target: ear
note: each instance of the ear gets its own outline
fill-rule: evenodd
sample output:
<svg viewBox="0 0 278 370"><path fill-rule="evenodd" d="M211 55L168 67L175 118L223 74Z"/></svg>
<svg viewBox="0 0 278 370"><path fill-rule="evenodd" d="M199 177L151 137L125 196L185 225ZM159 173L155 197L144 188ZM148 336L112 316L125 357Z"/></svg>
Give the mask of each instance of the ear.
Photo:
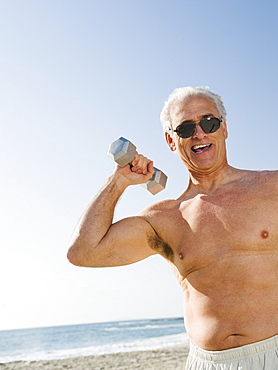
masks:
<svg viewBox="0 0 278 370"><path fill-rule="evenodd" d="M170 134L167 132L165 132L165 139L171 151L175 151L176 150L176 146L174 141Z"/></svg>
<svg viewBox="0 0 278 370"><path fill-rule="evenodd" d="M224 130L224 136L226 140L228 137L228 133L226 120L222 122Z"/></svg>

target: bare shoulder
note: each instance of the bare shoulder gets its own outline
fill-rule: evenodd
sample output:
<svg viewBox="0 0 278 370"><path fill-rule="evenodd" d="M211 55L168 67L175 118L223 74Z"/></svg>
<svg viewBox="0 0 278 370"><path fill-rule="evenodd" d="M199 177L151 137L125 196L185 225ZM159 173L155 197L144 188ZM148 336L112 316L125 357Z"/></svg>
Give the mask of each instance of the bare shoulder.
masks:
<svg viewBox="0 0 278 370"><path fill-rule="evenodd" d="M250 181L251 181L255 184L259 184L257 185L260 186L268 188L278 189L278 171L274 170L265 170L263 171L247 171L246 170L247 174L246 178Z"/></svg>
<svg viewBox="0 0 278 370"><path fill-rule="evenodd" d="M261 171L260 174L265 181L273 182L275 185L275 183L278 184L278 171L276 170L271 170L267 171Z"/></svg>
<svg viewBox="0 0 278 370"><path fill-rule="evenodd" d="M234 169L234 175L231 180L231 183L236 182L237 182L256 185L256 184L260 185L265 184L274 185L278 185L278 171L276 170L264 170L260 171L250 170L246 170Z"/></svg>
<svg viewBox="0 0 278 370"><path fill-rule="evenodd" d="M149 223L152 228L154 232L149 238L149 244L151 248L168 260L172 262L174 253L171 247L170 248L171 243L170 243L167 230L169 229L169 221L173 218L175 213L179 206L180 202L171 199L169 200L165 200L151 205L142 211L139 215L143 218Z"/></svg>
<svg viewBox="0 0 278 370"><path fill-rule="evenodd" d="M177 200L171 199L167 199L169 200L164 200L153 204L144 209L139 215L140 216L147 220L155 229L155 225L157 225L157 221L161 222L163 218L168 217L170 213L176 210L179 206L180 202Z"/></svg>
<svg viewBox="0 0 278 370"><path fill-rule="evenodd" d="M235 182L231 184L232 189L236 191L236 193L242 195L242 201L246 201L250 198L256 199L258 201L256 202L265 201L269 202L271 199L271 205L274 206L274 203L278 208L278 171L270 170L266 170L262 171L243 171L242 176L235 180Z"/></svg>

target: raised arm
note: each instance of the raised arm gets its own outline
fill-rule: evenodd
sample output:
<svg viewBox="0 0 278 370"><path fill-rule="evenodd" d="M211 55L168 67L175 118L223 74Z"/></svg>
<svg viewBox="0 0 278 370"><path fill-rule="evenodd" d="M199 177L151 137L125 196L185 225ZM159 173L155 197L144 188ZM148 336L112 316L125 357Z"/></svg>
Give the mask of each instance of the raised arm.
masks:
<svg viewBox="0 0 278 370"><path fill-rule="evenodd" d="M131 166L117 167L113 173L108 179L105 185L89 206L82 217L74 233L68 253L68 258L70 262L78 266L95 267L116 266L130 264L141 260L156 253L150 246L149 240L154 236L155 232L144 216L129 217L112 224L115 207L120 197L128 186L147 182L151 177L154 172L153 162L141 155L136 154Z"/></svg>

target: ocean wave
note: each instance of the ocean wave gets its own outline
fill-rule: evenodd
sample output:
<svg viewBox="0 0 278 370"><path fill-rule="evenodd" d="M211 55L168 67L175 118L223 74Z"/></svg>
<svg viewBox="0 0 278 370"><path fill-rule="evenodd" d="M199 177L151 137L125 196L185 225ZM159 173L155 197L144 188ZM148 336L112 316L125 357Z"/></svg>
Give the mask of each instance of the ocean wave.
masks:
<svg viewBox="0 0 278 370"><path fill-rule="evenodd" d="M175 323L177 324L159 325L153 325L147 324L143 326L140 326L124 327L125 332L127 330L128 330L135 331L133 330L137 330L156 329L160 329L158 328L166 329L174 327L179 327L183 328L184 327L184 323ZM118 327L108 327L103 329L103 330L108 331L122 331L123 329L122 325Z"/></svg>
<svg viewBox="0 0 278 370"><path fill-rule="evenodd" d="M30 361L47 360L51 360L75 357L82 356L89 356L124 352L143 351L148 350L152 350L184 343L188 342L188 337L186 333L181 333L183 334L178 334L152 338L122 343L108 344L99 346L95 346L80 348L69 349L65 350L49 351L42 351L34 353L27 355L20 355L12 356L0 357L0 363L4 363L18 361Z"/></svg>

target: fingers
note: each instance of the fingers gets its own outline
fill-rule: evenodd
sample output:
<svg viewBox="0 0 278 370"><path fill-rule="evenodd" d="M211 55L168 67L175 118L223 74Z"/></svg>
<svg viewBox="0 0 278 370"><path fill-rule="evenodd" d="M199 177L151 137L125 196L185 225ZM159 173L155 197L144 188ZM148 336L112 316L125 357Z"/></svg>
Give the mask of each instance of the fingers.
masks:
<svg viewBox="0 0 278 370"><path fill-rule="evenodd" d="M131 185L142 184L148 182L154 174L155 170L154 171L153 161L142 155L136 152L135 156L132 162L128 165L121 167L118 164L115 170L115 173L120 181L124 181L127 186Z"/></svg>
<svg viewBox="0 0 278 370"><path fill-rule="evenodd" d="M148 158L136 152L135 156L131 164L132 166L131 170L132 172L136 172L138 174L142 174L146 175L149 172L153 173L153 162Z"/></svg>

